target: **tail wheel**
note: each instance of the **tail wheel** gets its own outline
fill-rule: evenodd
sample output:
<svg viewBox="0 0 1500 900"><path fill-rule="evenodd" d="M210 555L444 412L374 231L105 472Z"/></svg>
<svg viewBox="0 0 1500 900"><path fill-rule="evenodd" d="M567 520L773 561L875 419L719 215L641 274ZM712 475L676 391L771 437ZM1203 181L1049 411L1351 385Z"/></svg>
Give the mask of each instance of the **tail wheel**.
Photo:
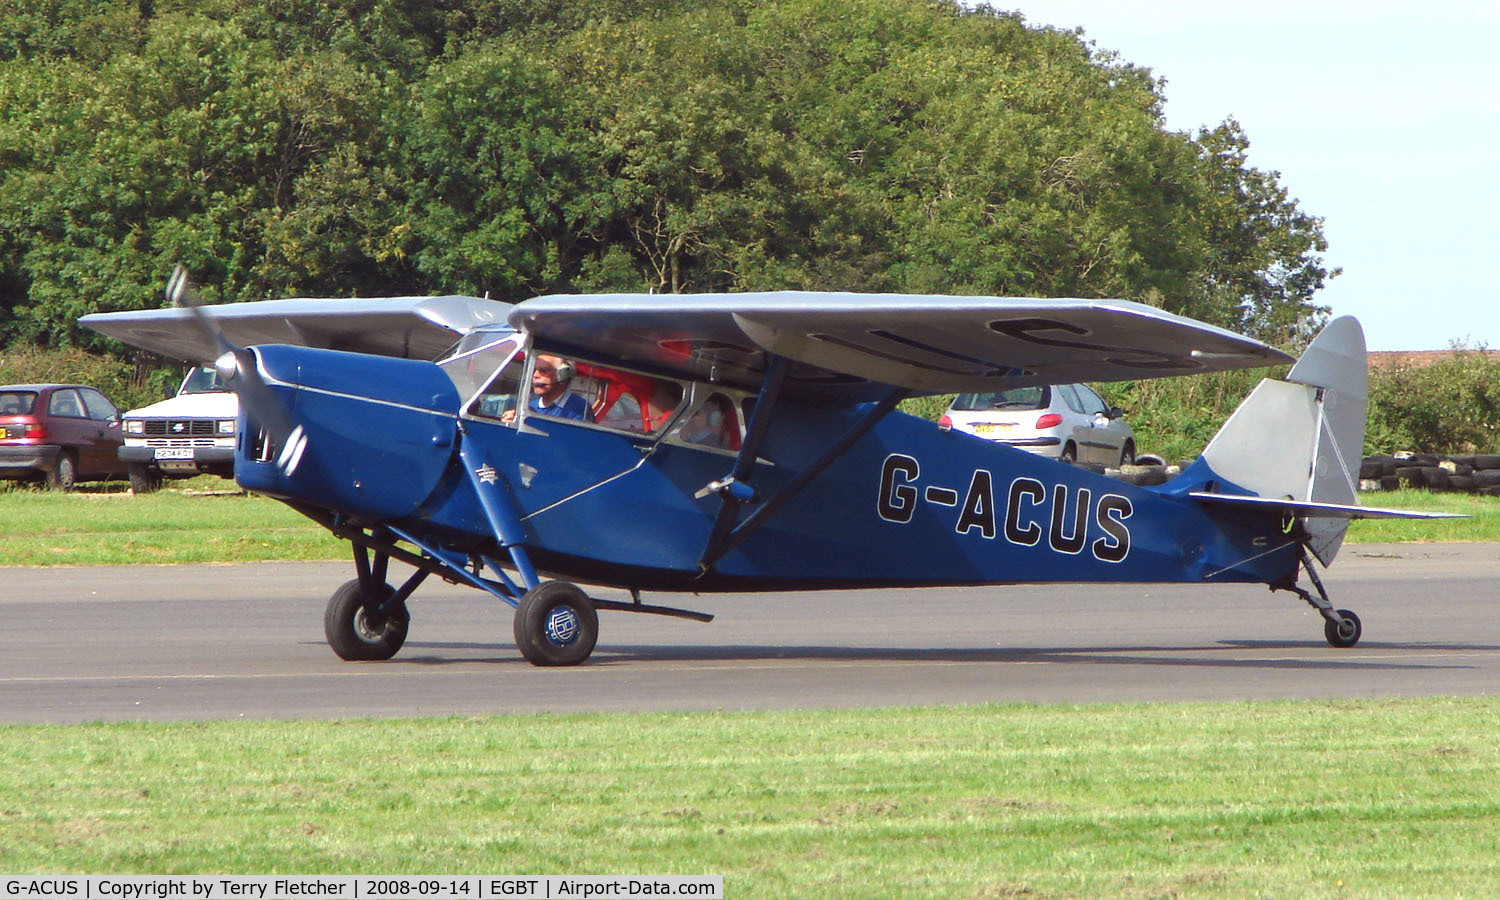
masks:
<svg viewBox="0 0 1500 900"><path fill-rule="evenodd" d="M1357 644L1362 634L1362 625L1358 616L1350 610L1337 610L1339 620L1325 619L1325 636L1328 643L1337 648L1350 648Z"/></svg>
<svg viewBox="0 0 1500 900"><path fill-rule="evenodd" d="M409 617L404 608L377 621L369 617L366 611L359 580L355 579L340 586L330 598L325 611L325 635L330 648L342 659L354 661L386 660L394 656L404 644L409 626ZM395 592L390 585L385 584L383 600Z"/></svg>
<svg viewBox="0 0 1500 900"><path fill-rule="evenodd" d="M580 664L590 656L597 640L598 632L597 612L590 598L577 586L566 582L554 581L543 583L527 592L521 599L515 613L513 628L517 647L528 661L537 666L568 666Z"/></svg>

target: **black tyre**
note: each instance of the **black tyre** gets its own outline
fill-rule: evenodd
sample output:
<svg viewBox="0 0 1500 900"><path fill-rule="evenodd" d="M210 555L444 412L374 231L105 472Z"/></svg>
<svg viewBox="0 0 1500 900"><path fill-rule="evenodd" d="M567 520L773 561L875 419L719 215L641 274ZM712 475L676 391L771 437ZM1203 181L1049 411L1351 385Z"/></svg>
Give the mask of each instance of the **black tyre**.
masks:
<svg viewBox="0 0 1500 900"><path fill-rule="evenodd" d="M577 586L566 582L553 581L543 583L524 594L516 610L513 625L517 647L528 661L537 666L568 666L580 664L589 657L597 641L598 631L597 613L591 599Z"/></svg>
<svg viewBox="0 0 1500 900"><path fill-rule="evenodd" d="M1123 467L1134 464L1136 459L1136 448L1133 441L1127 440L1122 449L1119 467Z"/></svg>
<svg viewBox="0 0 1500 900"><path fill-rule="evenodd" d="M1337 610L1343 621L1337 622L1330 620L1325 620L1325 637L1331 646L1339 648L1350 648L1357 644L1362 634L1362 625L1357 615L1348 610Z"/></svg>
<svg viewBox="0 0 1500 900"><path fill-rule="evenodd" d="M137 463L131 463L128 468L128 479L133 493L140 494L150 493L159 490L163 483L160 473L143 464Z"/></svg>
<svg viewBox="0 0 1500 900"><path fill-rule="evenodd" d="M327 604L324 623L326 640L332 650L342 659L354 661L387 660L394 656L404 644L409 626L409 618L404 607L397 613L387 616L383 622L374 622L367 617L361 593L360 582L356 579L345 583L336 590ZM395 591L388 584L383 586L387 597Z"/></svg>
<svg viewBox="0 0 1500 900"><path fill-rule="evenodd" d="M71 491L74 485L78 483L78 461L74 459L72 450L65 450L57 455L57 465L47 475L47 486L55 491Z"/></svg>
<svg viewBox="0 0 1500 900"><path fill-rule="evenodd" d="M1076 447L1072 442L1068 442L1064 447L1058 459L1067 464L1074 464L1077 460L1077 451Z"/></svg>
<svg viewBox="0 0 1500 900"><path fill-rule="evenodd" d="M1492 487L1500 485L1500 470L1477 470L1472 477L1475 489L1481 488Z"/></svg>
<svg viewBox="0 0 1500 900"><path fill-rule="evenodd" d="M1146 486L1162 484L1169 480L1166 471L1165 467L1153 466L1133 465L1127 469L1120 470L1117 479L1125 482L1141 486Z"/></svg>

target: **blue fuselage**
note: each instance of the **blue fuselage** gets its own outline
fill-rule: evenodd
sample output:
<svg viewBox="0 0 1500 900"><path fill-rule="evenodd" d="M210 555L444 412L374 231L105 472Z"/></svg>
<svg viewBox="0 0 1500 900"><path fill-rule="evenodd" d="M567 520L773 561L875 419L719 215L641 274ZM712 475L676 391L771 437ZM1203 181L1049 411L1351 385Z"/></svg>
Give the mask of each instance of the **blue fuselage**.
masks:
<svg viewBox="0 0 1500 900"><path fill-rule="evenodd" d="M235 474L243 486L304 506L333 511L360 526L396 525L463 552L494 553L499 537L479 501L478 484L492 485L521 525L526 549L538 568L572 580L658 590L705 591L1040 582L1284 582L1296 575L1300 550L1275 516L1209 509L1186 496L1217 479L1201 461L1164 487L1139 487L896 413L889 414L738 546L703 573L698 566L722 499L700 489L731 471L736 454L556 419L529 417L523 427L460 415L461 398L447 374L432 363L275 346L259 348L263 369L308 439L305 454L291 473L258 458L252 429L242 427ZM816 408L783 398L777 405L749 481L763 499L790 482L860 417L862 407ZM460 455L478 464L472 477Z"/></svg>

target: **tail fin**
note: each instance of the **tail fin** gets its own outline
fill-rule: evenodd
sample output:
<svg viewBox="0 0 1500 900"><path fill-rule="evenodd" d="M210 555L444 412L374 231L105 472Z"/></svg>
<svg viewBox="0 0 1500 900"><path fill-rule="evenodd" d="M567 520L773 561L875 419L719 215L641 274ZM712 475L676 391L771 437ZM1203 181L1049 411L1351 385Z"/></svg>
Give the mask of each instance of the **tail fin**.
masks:
<svg viewBox="0 0 1500 900"><path fill-rule="evenodd" d="M1354 506L1367 411L1367 368L1364 335L1357 320L1347 316L1334 319L1318 334L1283 381L1263 380L1225 423L1203 453L1204 459L1218 476L1261 497ZM1300 516L1310 549L1325 566L1332 562L1342 543L1350 520L1340 517Z"/></svg>

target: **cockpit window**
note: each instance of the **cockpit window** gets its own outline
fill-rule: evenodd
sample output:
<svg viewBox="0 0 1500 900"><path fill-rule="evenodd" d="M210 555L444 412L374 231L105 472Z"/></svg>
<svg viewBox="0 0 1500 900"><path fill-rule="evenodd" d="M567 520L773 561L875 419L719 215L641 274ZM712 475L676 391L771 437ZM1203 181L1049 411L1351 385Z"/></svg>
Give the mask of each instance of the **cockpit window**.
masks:
<svg viewBox="0 0 1500 900"><path fill-rule="evenodd" d="M675 430L675 438L684 443L706 448L734 451L739 450L742 436L739 417L734 403L723 393L713 392L696 405L682 420Z"/></svg>
<svg viewBox="0 0 1500 900"><path fill-rule="evenodd" d="M574 365L574 376L570 389L588 399L591 414L590 421L610 429L643 434L657 434L670 423L683 404L685 392L682 384L675 381L581 362Z"/></svg>
<svg viewBox="0 0 1500 900"><path fill-rule="evenodd" d="M477 332L460 341L438 363L455 383L465 400L468 415L497 420L510 426L527 417L537 422L563 421L646 435L657 435L672 424L686 404L687 392L682 382L568 358L543 351L521 351L519 334L507 333L503 338L490 333L488 341L478 339L485 333Z"/></svg>
<svg viewBox="0 0 1500 900"><path fill-rule="evenodd" d="M518 359L519 342L513 334L498 335L492 332L476 332L465 336L437 363L454 383L461 398L467 401L474 397L513 356Z"/></svg>
<svg viewBox="0 0 1500 900"><path fill-rule="evenodd" d="M518 353L496 374L475 399L469 411L476 416L500 420L508 424L514 422L518 404L523 393L520 388L526 358Z"/></svg>

